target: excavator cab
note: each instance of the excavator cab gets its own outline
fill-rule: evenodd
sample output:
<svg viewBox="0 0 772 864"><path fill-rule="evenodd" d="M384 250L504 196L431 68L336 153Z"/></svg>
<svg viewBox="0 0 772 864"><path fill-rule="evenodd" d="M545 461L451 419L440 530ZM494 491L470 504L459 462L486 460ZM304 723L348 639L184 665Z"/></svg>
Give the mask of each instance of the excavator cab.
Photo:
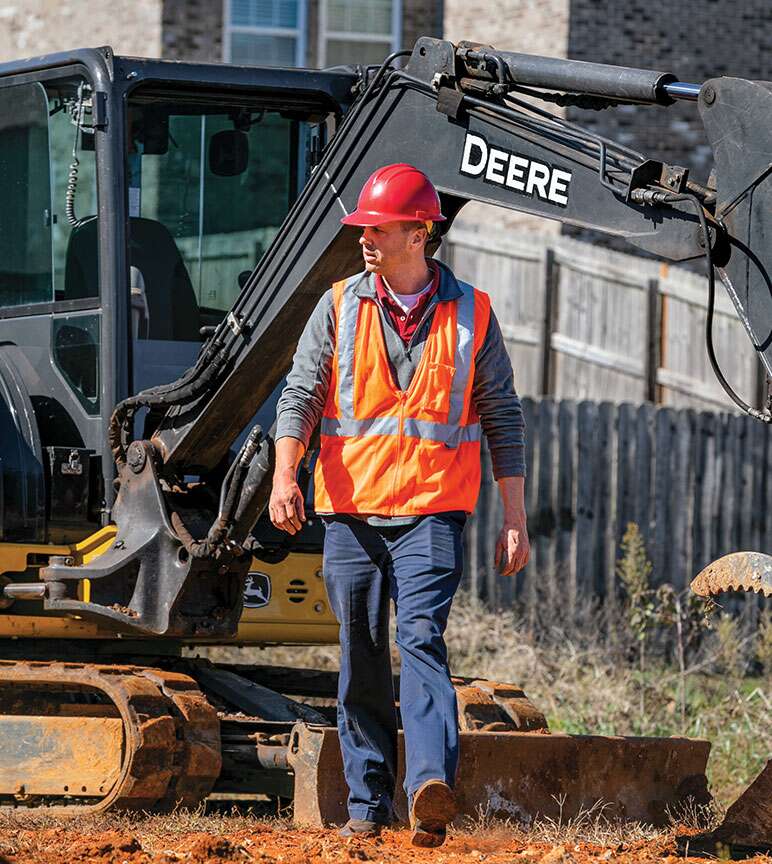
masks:
<svg viewBox="0 0 772 864"><path fill-rule="evenodd" d="M140 391L172 382L194 363L204 342L222 321L278 231L352 98L353 74L155 62L115 57L109 49L79 51L0 68L0 179L6 202L0 214L0 427L4 447L0 463L0 576L5 582L31 578L50 555L66 551L102 529L109 538L115 462L106 440L109 417L116 403ZM307 608L324 600L320 579L319 536L313 525L301 543L307 550L296 568L280 565L286 551L254 572L253 582L274 578L273 604L249 602L246 616L305 627ZM37 633L44 618L46 634L73 635L71 622L51 617L36 605L5 601L3 618ZM149 437L158 418L142 411L133 424L136 439ZM279 387L254 418L269 428ZM320 641L335 640L337 631L325 604ZM86 627L82 636L94 637L99 629ZM214 473L226 470L233 452ZM0 620L0 641L7 635Z"/></svg>

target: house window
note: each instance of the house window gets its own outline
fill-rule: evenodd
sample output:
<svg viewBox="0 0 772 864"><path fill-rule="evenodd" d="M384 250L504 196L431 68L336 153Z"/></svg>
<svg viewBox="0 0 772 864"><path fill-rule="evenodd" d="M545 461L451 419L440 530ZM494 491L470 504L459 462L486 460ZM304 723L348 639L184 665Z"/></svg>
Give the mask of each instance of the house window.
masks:
<svg viewBox="0 0 772 864"><path fill-rule="evenodd" d="M401 0L320 0L319 55L319 65L323 67L346 64L380 64L386 56L400 47L401 15Z"/></svg>
<svg viewBox="0 0 772 864"><path fill-rule="evenodd" d="M226 62L242 65L269 66L305 66L306 0L224 0L224 58Z"/></svg>

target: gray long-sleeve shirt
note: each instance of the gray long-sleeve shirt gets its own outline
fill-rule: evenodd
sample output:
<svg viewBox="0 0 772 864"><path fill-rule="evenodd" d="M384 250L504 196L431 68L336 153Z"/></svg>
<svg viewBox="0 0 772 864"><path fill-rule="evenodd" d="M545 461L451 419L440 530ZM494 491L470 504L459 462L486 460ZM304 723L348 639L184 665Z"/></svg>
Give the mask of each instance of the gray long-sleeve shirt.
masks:
<svg viewBox="0 0 772 864"><path fill-rule="evenodd" d="M476 356L472 398L489 446L495 478L525 475L525 427L521 405L514 387L512 367L497 320L491 310L490 320L484 340ZM307 448L312 434L322 416L327 397L335 338L335 315L332 292L328 290L317 304L300 337L286 385L277 404L276 439L287 436L299 439ZM389 315L379 306L381 322L391 368L400 389L406 390L420 361L436 305L457 299L462 293L451 270L441 262L435 261L440 270L439 287L429 302L422 321L406 345L392 324ZM364 272L353 290L356 295L377 300L373 276Z"/></svg>

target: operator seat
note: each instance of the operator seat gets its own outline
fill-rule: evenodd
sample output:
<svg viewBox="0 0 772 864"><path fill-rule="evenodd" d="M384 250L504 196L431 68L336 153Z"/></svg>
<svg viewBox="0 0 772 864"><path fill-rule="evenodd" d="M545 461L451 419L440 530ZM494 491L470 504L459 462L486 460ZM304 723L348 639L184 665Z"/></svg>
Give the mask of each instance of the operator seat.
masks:
<svg viewBox="0 0 772 864"><path fill-rule="evenodd" d="M200 341L199 326L199 309L189 276L178 248L169 230L159 221L133 216L130 220L130 264L141 272L144 281L149 323L147 339L183 341ZM92 216L79 221L73 228L68 242L65 267L65 299L76 299L98 296L98 217Z"/></svg>

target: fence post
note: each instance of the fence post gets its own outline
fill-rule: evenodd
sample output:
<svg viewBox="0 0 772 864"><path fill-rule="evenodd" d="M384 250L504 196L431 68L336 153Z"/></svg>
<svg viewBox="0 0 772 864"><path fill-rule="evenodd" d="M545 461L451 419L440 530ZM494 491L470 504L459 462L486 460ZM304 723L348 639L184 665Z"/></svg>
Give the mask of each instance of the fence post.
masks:
<svg viewBox="0 0 772 864"><path fill-rule="evenodd" d="M578 434L576 513L576 572L577 586L579 593L585 596L593 596L595 586L595 559L594 530L597 517L595 512L596 488L598 474L596 463L598 451L597 441L598 435L598 403L583 401L578 406L577 426Z"/></svg>
<svg viewBox="0 0 772 864"><path fill-rule="evenodd" d="M659 287L659 279L651 278L647 284L648 301L647 308L647 347L646 370L646 400L656 404L661 401L657 386L657 374L661 361L661 309Z"/></svg>
<svg viewBox="0 0 772 864"><path fill-rule="evenodd" d="M546 396L554 393L554 371L552 367L551 337L557 316L558 290L558 268L554 248L548 247L545 249L544 272L545 310L544 316L541 386L541 395Z"/></svg>
<svg viewBox="0 0 772 864"><path fill-rule="evenodd" d="M571 618L575 611L577 596L576 562L574 553L576 516L574 500L577 483L576 479L577 403L571 400L561 400L559 404L558 425L558 479L556 504L558 524L556 547L556 562L560 574L565 580Z"/></svg>

